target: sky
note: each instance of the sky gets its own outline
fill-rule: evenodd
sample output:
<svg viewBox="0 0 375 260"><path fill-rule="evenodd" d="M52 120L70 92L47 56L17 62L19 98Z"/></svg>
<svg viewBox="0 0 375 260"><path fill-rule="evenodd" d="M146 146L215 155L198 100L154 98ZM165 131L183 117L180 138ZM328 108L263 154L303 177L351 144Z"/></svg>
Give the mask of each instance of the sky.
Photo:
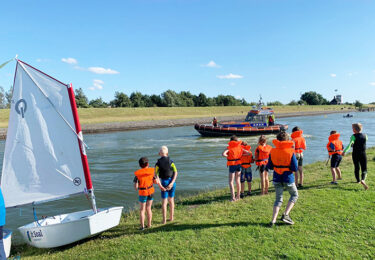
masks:
<svg viewBox="0 0 375 260"><path fill-rule="evenodd" d="M106 102L112 100L117 90L129 95L136 91L146 94L159 94L169 89L176 91L189 91L194 94L203 93L211 97L221 94L244 98L248 101L257 101L261 94L265 102L280 101L284 103L299 99L301 94L307 91L317 91L330 101L335 94L342 94L344 102L359 100L364 103L375 102L375 1L366 0L310 0L166 0L78 1L16 0L2 2L0 6L0 64L18 55L19 59L66 83L72 83L74 88L82 88L90 100L101 96ZM13 83L15 61L0 70L0 85L7 91Z"/></svg>

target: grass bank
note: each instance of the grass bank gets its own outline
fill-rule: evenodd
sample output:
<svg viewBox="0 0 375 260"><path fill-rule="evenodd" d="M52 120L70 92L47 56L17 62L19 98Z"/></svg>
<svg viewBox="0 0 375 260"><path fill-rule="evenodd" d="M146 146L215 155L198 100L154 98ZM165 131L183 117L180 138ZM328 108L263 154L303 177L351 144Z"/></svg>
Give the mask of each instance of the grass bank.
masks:
<svg viewBox="0 0 375 260"><path fill-rule="evenodd" d="M250 107L246 106L224 107L218 107L164 107L142 108L94 108L78 109L81 124L90 124L116 122L136 121L153 120L161 120L187 118L193 118L217 116L231 116L246 115ZM310 111L335 111L350 108L354 108L353 106L343 105L328 105L326 106L279 106L273 107L276 113L288 113ZM9 109L0 109L0 128L4 128L8 126L9 113Z"/></svg>
<svg viewBox="0 0 375 260"><path fill-rule="evenodd" d="M342 164L343 180L337 185L331 185L330 171L323 161L305 166L305 188L299 191L300 197L291 215L296 224L291 226L280 223L274 228L267 227L271 217L274 198L273 189L268 196L259 196L258 180L253 184L255 195L234 203L229 202L229 190L225 189L207 192L182 200L177 204L175 222L164 225L160 224L161 219L160 206L154 207L154 216L153 227L144 231L137 231L139 225L137 212L131 212L125 215L119 226L95 238L89 239L81 243L58 249L37 249L26 246L13 247L13 256L19 255L24 259L159 259L226 259L238 257L244 259L285 258L300 259L313 258L346 259L375 258L375 210L374 206L375 188L374 167L375 169L375 148L368 149L369 169L368 183L371 189L365 192L361 185L354 183L353 167L350 156L345 157ZM223 165L223 182L226 181L225 169ZM286 195L284 202L290 197Z"/></svg>

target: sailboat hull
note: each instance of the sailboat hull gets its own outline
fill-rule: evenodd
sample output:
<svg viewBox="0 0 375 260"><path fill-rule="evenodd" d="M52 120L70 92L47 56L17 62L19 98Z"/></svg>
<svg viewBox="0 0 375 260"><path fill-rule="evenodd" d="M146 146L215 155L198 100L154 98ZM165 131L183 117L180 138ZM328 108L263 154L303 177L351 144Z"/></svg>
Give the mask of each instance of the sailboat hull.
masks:
<svg viewBox="0 0 375 260"><path fill-rule="evenodd" d="M96 214L91 210L82 211L54 216L39 220L18 228L24 239L31 246L39 248L51 248L58 247L70 244L97 234L116 226L119 224L123 207L112 207L110 208L100 209L98 213Z"/></svg>
<svg viewBox="0 0 375 260"><path fill-rule="evenodd" d="M7 229L3 229L3 240L4 250L7 258L9 257L11 248L11 239L12 231Z"/></svg>

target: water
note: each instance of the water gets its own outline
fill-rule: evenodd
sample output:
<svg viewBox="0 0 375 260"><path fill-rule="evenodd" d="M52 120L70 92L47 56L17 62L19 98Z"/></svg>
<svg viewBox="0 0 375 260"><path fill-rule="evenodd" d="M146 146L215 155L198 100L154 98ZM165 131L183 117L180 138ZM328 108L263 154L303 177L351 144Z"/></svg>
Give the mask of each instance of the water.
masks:
<svg viewBox="0 0 375 260"><path fill-rule="evenodd" d="M174 160L179 173L177 181L176 197L179 197L196 193L203 190L218 188L227 186L227 171L225 158L220 155L226 147L229 138L203 138L194 130L193 126L156 129L88 135L85 136L85 141L89 145L88 156L98 207L118 206L123 205L127 211L136 205L138 196L133 187L132 181L134 176L133 172L138 168L138 159L143 156L147 156L150 161L150 166L154 164L158 158L159 147L166 144L169 148L170 157ZM304 164L327 159L326 145L328 141L329 132L334 129L340 132L345 146L348 142L352 133L351 124L355 122L361 122L364 126L364 131L368 136L368 147L375 145L375 112L355 113L353 118L343 118L343 114L334 114L304 117L295 117L281 119L277 121L289 125L290 133L293 126L298 126L303 130L307 143L307 149L304 153ZM46 215L48 216L88 209L89 205L85 196L81 195L72 198L48 203L36 206L38 216ZM7 209L7 227L14 230L20 226L33 221L32 206L26 206L21 209ZM246 141L255 149L258 137L246 137L241 139ZM0 141L0 161L2 162L5 141ZM159 191L156 187L155 202L160 201ZM20 238L16 232L15 242L19 242ZM270 143L275 136L269 136ZM330 174L327 167L327 172L322 174Z"/></svg>

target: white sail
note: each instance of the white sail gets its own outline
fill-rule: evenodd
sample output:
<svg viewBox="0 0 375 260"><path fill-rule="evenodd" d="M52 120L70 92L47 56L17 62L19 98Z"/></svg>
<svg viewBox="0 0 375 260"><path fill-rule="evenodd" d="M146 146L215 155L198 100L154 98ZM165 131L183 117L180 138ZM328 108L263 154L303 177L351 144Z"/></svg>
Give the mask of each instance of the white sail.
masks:
<svg viewBox="0 0 375 260"><path fill-rule="evenodd" d="M78 141L75 131L74 122L68 91L68 86L58 81L22 62L17 60L17 65L11 107L1 179L1 188L3 192L6 207L11 207L56 199L70 195L83 192L85 186L84 173Z"/></svg>

